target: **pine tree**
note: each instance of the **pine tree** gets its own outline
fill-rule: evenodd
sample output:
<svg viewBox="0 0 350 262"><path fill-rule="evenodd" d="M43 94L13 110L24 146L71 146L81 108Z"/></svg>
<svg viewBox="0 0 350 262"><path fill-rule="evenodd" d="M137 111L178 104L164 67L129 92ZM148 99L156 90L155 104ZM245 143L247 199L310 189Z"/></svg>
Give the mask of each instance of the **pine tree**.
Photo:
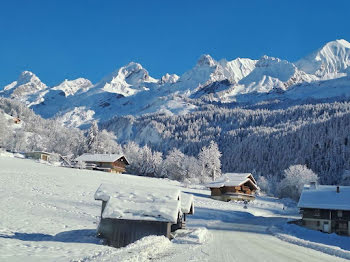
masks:
<svg viewBox="0 0 350 262"><path fill-rule="evenodd" d="M87 143L88 151L92 153L96 153L96 142L99 131L97 121L93 121L88 131L87 138Z"/></svg>

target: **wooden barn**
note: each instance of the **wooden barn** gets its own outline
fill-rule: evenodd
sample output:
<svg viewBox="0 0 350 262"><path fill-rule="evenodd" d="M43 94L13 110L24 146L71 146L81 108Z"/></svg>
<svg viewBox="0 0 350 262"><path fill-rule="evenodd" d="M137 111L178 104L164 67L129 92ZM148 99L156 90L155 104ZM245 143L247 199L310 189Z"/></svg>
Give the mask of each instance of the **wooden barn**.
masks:
<svg viewBox="0 0 350 262"><path fill-rule="evenodd" d="M50 159L51 153L46 152L42 151L31 151L33 152L28 152L24 153L25 157L27 158L40 160L49 161Z"/></svg>
<svg viewBox="0 0 350 262"><path fill-rule="evenodd" d="M305 185L298 203L298 208L300 209L302 216L302 225L308 228L328 233L336 233L342 235L346 235L350 236L350 186L317 185L315 182L310 185Z"/></svg>
<svg viewBox="0 0 350 262"><path fill-rule="evenodd" d="M122 187L110 184L101 184L95 194L95 200L102 201L101 214L101 225L98 229L98 234L103 238L107 238L107 242L115 247L119 245L108 241L112 237L104 231L107 225L117 232L121 232L119 228L124 228L123 234L127 234L123 238L127 238L129 243L137 240L136 238L154 234L159 235L160 233L170 238L170 233L178 229L185 227L186 219L186 215L194 214L194 208L193 195L184 193L176 188L158 188L130 185L127 187ZM176 219L170 219L164 220L165 218L158 220L142 218L138 219L130 219L126 217L119 219L107 217L105 211L111 198L113 203L114 212L120 212L117 201L128 203L136 208L137 206L141 209L142 207L148 209L142 213L147 215L150 210L165 210L168 208L163 204L169 205L167 212L177 212ZM120 242L120 240L112 240L115 242ZM152 209L150 209L149 205L152 205Z"/></svg>
<svg viewBox="0 0 350 262"><path fill-rule="evenodd" d="M225 201L236 200L246 200L250 201L255 199L255 193L258 188L256 181L251 173L225 173L217 180L213 182L208 184L207 186L211 191L211 196L213 199Z"/></svg>
<svg viewBox="0 0 350 262"><path fill-rule="evenodd" d="M102 218L98 227L98 235L106 241L106 244L116 247L123 247L140 239L146 236L153 235L163 235L169 239L171 236L171 225L178 222L178 218L181 214L180 202L175 200L169 201L147 202L135 202L123 199L115 198L111 197L108 201L102 214Z"/></svg>
<svg viewBox="0 0 350 262"><path fill-rule="evenodd" d="M86 168L88 169L97 170L114 173L121 173L125 172L126 166L130 164L128 162L124 155L118 154L84 154L75 159L78 163L78 161L81 161L86 163Z"/></svg>

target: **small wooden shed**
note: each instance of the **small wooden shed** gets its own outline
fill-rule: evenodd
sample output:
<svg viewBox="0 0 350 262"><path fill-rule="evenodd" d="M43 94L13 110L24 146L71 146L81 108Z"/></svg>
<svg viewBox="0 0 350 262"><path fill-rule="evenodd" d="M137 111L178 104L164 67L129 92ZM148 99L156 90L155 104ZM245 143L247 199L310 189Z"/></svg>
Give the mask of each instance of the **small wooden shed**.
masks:
<svg viewBox="0 0 350 262"><path fill-rule="evenodd" d="M211 198L224 201L237 200L246 200L250 201L255 199L255 193L258 188L256 181L251 173L225 173L217 180L213 182L208 184L207 186L211 191Z"/></svg>
<svg viewBox="0 0 350 262"><path fill-rule="evenodd" d="M46 152L42 151L33 151L31 152L27 152L23 154L27 157L26 158L41 160L48 161L49 161L51 153Z"/></svg>
<svg viewBox="0 0 350 262"><path fill-rule="evenodd" d="M178 229L185 227L186 219L186 215L190 214L194 214L194 206L193 195L181 192L179 189L171 187L148 187L137 185L119 186L105 183L100 185L95 194L95 200L102 201L101 214L101 227L99 226L98 231L102 238L106 238L106 233L102 234L102 232L106 226L115 228L118 232L127 224L130 226L130 230L134 230L136 232L123 231L125 235L124 238L131 239L130 241L135 241L135 237L143 236L153 234L159 234L159 232L168 237L170 237L170 233ZM148 210L168 210L169 213L176 211L177 214L176 219L169 219L165 221L161 221L152 219L150 223L149 219L134 219L130 222L129 219L117 219L115 216L112 221L111 218L107 217L105 211L111 198L114 206L112 207L116 208L115 212L118 212L117 201L122 201L136 207L139 203L140 207L149 208L148 206L152 204L153 208ZM146 214L150 211L146 211L142 214ZM130 234L134 234L136 236L130 236ZM167 203L169 207L164 206ZM136 233L140 230L142 233ZM115 241L120 242L120 240L112 240ZM107 237L111 238L107 233ZM110 245L112 243L107 241Z"/></svg>
<svg viewBox="0 0 350 262"><path fill-rule="evenodd" d="M126 166L130 164L129 163L125 156L121 154L83 154L75 159L78 163L78 161L81 161L86 163L86 168L89 169L97 170L114 173L121 173L125 172L126 168Z"/></svg>
<svg viewBox="0 0 350 262"><path fill-rule="evenodd" d="M181 209L180 202L176 200L165 201L161 199L159 201L151 202L147 201L141 202L136 202L127 199L110 197L106 204L102 214L101 220L97 230L98 236L104 239L108 245L116 247L123 247L142 238L143 237L151 235L163 235L170 239L171 236L171 225L177 223L177 222L181 216Z"/></svg>

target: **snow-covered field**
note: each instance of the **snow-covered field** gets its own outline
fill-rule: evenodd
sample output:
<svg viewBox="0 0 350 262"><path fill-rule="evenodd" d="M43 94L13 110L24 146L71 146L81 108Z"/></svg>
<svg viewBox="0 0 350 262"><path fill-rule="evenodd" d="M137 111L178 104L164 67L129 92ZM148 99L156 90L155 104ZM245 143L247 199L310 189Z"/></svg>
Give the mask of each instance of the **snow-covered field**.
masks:
<svg viewBox="0 0 350 262"><path fill-rule="evenodd" d="M0 156L0 261L343 261L350 252L350 238L324 234L285 224L287 220L298 215L294 203L261 196L245 209L243 204L216 201L209 198L209 191L200 187L192 188L182 187L180 183L168 180L124 175L118 175L94 171L81 170L50 166L30 160L15 158L9 154ZM100 213L101 203L94 200L94 194L100 183L111 183L126 187L133 185L179 187L182 191L193 193L195 197L195 215L188 217L188 229L178 231L172 241L160 236L152 236L144 238L124 248L118 249L102 245L95 235ZM334 254L339 257L328 255L323 252ZM314 248L318 241L319 248Z"/></svg>

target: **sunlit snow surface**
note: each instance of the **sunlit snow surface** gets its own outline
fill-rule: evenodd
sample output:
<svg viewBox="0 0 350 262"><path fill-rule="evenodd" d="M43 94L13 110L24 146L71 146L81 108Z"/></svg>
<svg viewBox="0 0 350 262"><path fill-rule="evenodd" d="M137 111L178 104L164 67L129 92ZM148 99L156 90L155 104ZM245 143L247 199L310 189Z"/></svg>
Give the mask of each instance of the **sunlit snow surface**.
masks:
<svg viewBox="0 0 350 262"><path fill-rule="evenodd" d="M95 171L82 170L51 166L31 160L14 158L10 153L1 153L0 160L0 208L1 212L0 227L0 261L343 261L342 259L298 245L304 242L317 241L331 250L338 249L337 255L345 257L350 248L344 237L332 235L333 242L327 240L329 235L319 233L308 239L309 230L298 228L298 232L293 231L285 222L292 217L298 217L294 202L279 200L267 197L260 197L245 209L243 203L221 202L209 198L209 191L199 186L190 188L183 187L177 182L161 179L124 175L118 175ZM176 231L175 238L171 241L161 236L153 236L147 237L125 248L117 249L102 245L94 235L99 220L101 201L94 201L94 194L101 183L112 183L124 187L131 186L174 187L194 194L196 214L187 217L187 230ZM297 240L297 245L280 240L285 233Z"/></svg>

